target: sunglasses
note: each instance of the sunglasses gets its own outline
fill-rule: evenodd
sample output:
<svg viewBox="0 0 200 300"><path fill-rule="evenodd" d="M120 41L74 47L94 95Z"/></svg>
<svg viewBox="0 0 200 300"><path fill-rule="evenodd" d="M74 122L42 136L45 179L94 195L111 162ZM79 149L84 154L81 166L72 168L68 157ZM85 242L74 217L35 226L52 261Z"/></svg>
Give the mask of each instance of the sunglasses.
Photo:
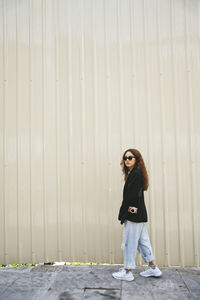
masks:
<svg viewBox="0 0 200 300"><path fill-rule="evenodd" d="M124 161L129 160L130 161L134 158L136 157L132 156L127 156L129 157L126 156L124 157L123 158Z"/></svg>

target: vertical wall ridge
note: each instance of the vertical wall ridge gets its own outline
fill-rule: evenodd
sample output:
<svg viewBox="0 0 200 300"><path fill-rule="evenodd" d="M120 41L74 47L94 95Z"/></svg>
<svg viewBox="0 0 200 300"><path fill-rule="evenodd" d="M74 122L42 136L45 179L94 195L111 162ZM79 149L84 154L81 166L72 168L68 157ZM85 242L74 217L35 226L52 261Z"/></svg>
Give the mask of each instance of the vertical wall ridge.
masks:
<svg viewBox="0 0 200 300"><path fill-rule="evenodd" d="M69 234L69 240L71 241L72 239L72 217L71 219L72 210L71 205L72 207L73 190L72 192L73 180L73 175L71 157L73 156L72 147L72 132L73 128L72 121L73 121L72 116L73 118L72 111L72 63L71 58L72 60L72 43L71 38L72 40L71 19L71 5L69 0L67 4L68 16L68 30L67 32L69 36L68 39L68 63L69 67L68 78L69 78L68 83L68 87L69 93L68 91L69 105L69 119L68 123L69 127L69 150L68 154L69 164L69 190L70 188L69 197L69 202L68 200L69 206L69 210L68 214L70 218L69 226L68 230ZM70 242L69 253L67 257L68 257L72 260L74 260L73 253L73 246Z"/></svg>
<svg viewBox="0 0 200 300"><path fill-rule="evenodd" d="M157 29L157 45L159 76L159 89L160 103L161 125L161 150L162 148L161 159L162 165L160 166L164 169L162 170L163 182L163 195L162 199L163 205L163 212L164 220L163 218L164 228L164 235L165 247L164 252L165 250L164 257L165 265L169 265L170 260L169 253L169 241L168 232L167 228L169 227L167 217L168 213L168 209L166 193L166 162L165 154L164 137L165 139L164 122L165 118L164 113L164 103L162 85L163 78L165 75L162 69L161 68L161 64L160 43L160 20L159 18L161 14L161 10L160 8L159 1L156 1L157 7L156 15Z"/></svg>
<svg viewBox="0 0 200 300"><path fill-rule="evenodd" d="M42 8L42 15L41 13L42 21L42 148L42 177L43 191L42 195L43 201L43 225L44 245L44 252L43 256L45 261L47 260L48 261L47 238L47 226L46 205L46 200L45 171L45 108L46 90L47 86L46 85L46 56L46 38L45 40L46 32L46 0L45 0L41 2Z"/></svg>
<svg viewBox="0 0 200 300"><path fill-rule="evenodd" d="M31 111L31 89L32 91L31 84L31 72L32 74L31 67L31 49L32 35L31 31L32 21L32 11L31 0L29 0L29 12L28 10L29 16L29 25L28 23L29 31L29 42L28 46L29 60L29 79L28 77L29 84L28 88L29 94L29 100L28 98L29 104L29 167L29 178L30 192L29 190L30 208L29 214L30 222L30 256L32 262L34 260L33 241L33 227L32 208L32 167L31 160L32 156L31 145L32 134L31 129L32 118Z"/></svg>
<svg viewBox="0 0 200 300"><path fill-rule="evenodd" d="M61 164L60 161L61 154L60 147L60 118L61 120L60 112L60 97L59 93L60 89L59 66L60 66L58 52L59 54L59 45L58 40L59 34L58 29L59 17L58 10L59 2L55 1L54 2L54 15L55 37L55 110L56 134L56 168L57 188L56 192L57 200L57 243L58 255L59 261L61 261L63 256L61 242L61 190L60 169Z"/></svg>
<svg viewBox="0 0 200 300"><path fill-rule="evenodd" d="M146 149L148 158L147 161L149 171L150 175L152 170L151 164L151 160L150 156L152 152L151 147L151 141L149 140L149 136L151 136L150 112L149 99L150 99L149 92L150 89L149 84L149 78L148 61L148 57L147 44L148 46L147 37L147 33L146 16L145 14L147 11L145 4L145 0L143 0L142 4L143 14L143 31L144 51L144 60L145 64L144 69L144 78L145 82L144 86L146 87L146 93L144 93L144 97L146 97L145 103L146 105L146 114L145 116L147 120L146 123L147 123L146 132L147 130L147 135L146 139L147 143ZM149 192L149 197L150 207L149 211L150 221L150 231L152 246L154 250L155 248L155 229L154 223L155 217L154 212L155 210L153 198L154 194L154 191L152 187ZM154 185L153 176L150 178L152 178L150 183L153 188L153 185Z"/></svg>
<svg viewBox="0 0 200 300"><path fill-rule="evenodd" d="M188 131L189 147L190 163L191 161L190 170L190 184L191 188L190 188L192 207L191 214L192 212L192 220L193 236L194 258L194 265L197 266L199 265L199 261L198 240L198 233L197 235L198 228L197 223L198 225L198 219L196 213L198 209L197 208L195 194L194 192L195 188L194 182L195 178L195 173L194 169L195 159L193 151L193 147L195 146L193 139L194 140L193 134L194 130L193 118L194 112L192 99L194 98L193 95L192 86L191 81L192 83L191 74L192 72L191 67L191 63L189 53L189 44L192 43L191 38L190 40L189 21L189 17L188 17L190 10L189 11L189 6L187 1L185 1L184 9L185 19L185 50L187 69L187 88L188 106L187 111L188 109Z"/></svg>

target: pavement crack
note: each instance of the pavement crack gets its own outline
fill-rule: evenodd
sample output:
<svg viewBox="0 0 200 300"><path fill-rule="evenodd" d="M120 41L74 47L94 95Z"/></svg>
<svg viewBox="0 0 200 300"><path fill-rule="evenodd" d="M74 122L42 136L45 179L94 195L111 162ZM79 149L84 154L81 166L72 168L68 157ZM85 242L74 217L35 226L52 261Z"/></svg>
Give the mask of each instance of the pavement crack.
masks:
<svg viewBox="0 0 200 300"><path fill-rule="evenodd" d="M157 300L157 299L153 292L153 286L151 282L150 282L149 287L148 289L148 285L147 288L148 290L149 288L149 292L153 300Z"/></svg>
<svg viewBox="0 0 200 300"><path fill-rule="evenodd" d="M2 292L0 296L4 295L8 288L14 284L18 279L17 277L15 280L14 280L7 286L6 287L3 292Z"/></svg>
<svg viewBox="0 0 200 300"><path fill-rule="evenodd" d="M51 276L51 278L50 278L48 286L44 289L46 290L40 289L38 289L38 293L34 296L37 297L36 300L39 296L39 299L42 299L41 296L45 298L46 294L47 296L48 294L52 289L51 287L55 280L56 280L58 273L52 273Z"/></svg>
<svg viewBox="0 0 200 300"><path fill-rule="evenodd" d="M123 282L121 280L120 289L120 300L122 300L122 286Z"/></svg>
<svg viewBox="0 0 200 300"><path fill-rule="evenodd" d="M102 287L104 288L100 287L94 287L96 288L90 287L85 287L84 290L121 290L121 288L108 288Z"/></svg>
<svg viewBox="0 0 200 300"><path fill-rule="evenodd" d="M187 289L192 296L192 292L184 279L181 273L179 273L176 269L177 274L178 273L182 280Z"/></svg>
<svg viewBox="0 0 200 300"><path fill-rule="evenodd" d="M84 299L85 295L85 291L86 289L84 287L83 291L82 300Z"/></svg>

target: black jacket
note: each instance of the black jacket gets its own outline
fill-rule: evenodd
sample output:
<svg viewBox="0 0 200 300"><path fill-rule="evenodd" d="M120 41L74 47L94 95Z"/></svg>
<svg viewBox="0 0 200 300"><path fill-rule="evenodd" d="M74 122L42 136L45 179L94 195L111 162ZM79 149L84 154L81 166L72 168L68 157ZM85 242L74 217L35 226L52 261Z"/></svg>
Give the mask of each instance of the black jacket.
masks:
<svg viewBox="0 0 200 300"><path fill-rule="evenodd" d="M129 174L125 183L123 193L123 198L122 205L121 205L118 218L121 222L122 225L126 219L127 220L134 222L147 222L147 213L145 204L144 200L143 181L143 176L142 171L141 171L135 167ZM127 210L129 206L133 206L138 208L138 212L137 214L133 214Z"/></svg>

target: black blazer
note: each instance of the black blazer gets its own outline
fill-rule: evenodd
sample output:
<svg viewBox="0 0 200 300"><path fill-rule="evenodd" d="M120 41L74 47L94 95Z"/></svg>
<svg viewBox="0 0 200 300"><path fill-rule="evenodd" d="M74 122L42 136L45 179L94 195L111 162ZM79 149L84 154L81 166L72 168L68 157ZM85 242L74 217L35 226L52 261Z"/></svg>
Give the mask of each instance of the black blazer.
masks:
<svg viewBox="0 0 200 300"><path fill-rule="evenodd" d="M125 183L123 191L123 200L119 212L118 220L120 220L122 225L126 219L127 220L134 222L147 222L147 213L145 204L144 200L143 181L143 176L142 171L138 169L135 167L129 174ZM138 208L138 212L137 214L133 214L127 210L129 206L133 206Z"/></svg>

